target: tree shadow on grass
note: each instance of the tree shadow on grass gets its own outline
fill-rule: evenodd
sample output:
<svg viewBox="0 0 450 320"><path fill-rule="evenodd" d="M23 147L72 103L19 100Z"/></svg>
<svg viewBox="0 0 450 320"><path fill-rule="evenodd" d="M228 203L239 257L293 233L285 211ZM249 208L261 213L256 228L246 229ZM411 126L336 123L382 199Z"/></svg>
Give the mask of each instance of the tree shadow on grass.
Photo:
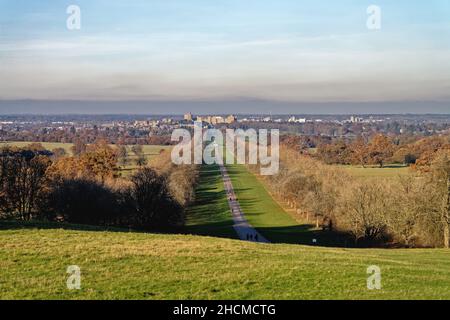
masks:
<svg viewBox="0 0 450 320"><path fill-rule="evenodd" d="M261 233L274 243L278 243L295 244L328 247L356 247L353 238L349 233L316 229L314 225L310 224L281 227L269 227L255 228Z"/></svg>
<svg viewBox="0 0 450 320"><path fill-rule="evenodd" d="M227 199L227 194L223 187L223 181L217 165L202 166L200 176L201 183L196 189L196 201L187 211L187 219L188 225L181 231L185 234L188 234L226 238L231 238L235 239L238 237L234 231L232 218Z"/></svg>
<svg viewBox="0 0 450 320"><path fill-rule="evenodd" d="M10 220L0 220L0 230L10 230L33 229L56 229L67 230L80 231L113 232L130 233L128 232L139 233L146 233L147 231L115 227L99 226L86 225L76 224L72 224L60 222L52 222L37 220L30 221Z"/></svg>

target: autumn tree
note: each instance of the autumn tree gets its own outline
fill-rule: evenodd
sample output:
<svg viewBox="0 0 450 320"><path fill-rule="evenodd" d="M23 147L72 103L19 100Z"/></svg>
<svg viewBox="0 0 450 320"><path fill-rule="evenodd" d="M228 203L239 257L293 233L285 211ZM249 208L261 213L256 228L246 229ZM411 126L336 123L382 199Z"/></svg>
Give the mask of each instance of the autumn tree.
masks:
<svg viewBox="0 0 450 320"><path fill-rule="evenodd" d="M52 149L52 154L54 155L51 157L55 160L62 158L67 156L67 153L65 149L60 147Z"/></svg>
<svg viewBox="0 0 450 320"><path fill-rule="evenodd" d="M73 179L78 178L84 176L83 166L79 158L75 157L63 157L55 160L48 169L47 172L48 177L53 180L60 179Z"/></svg>
<svg viewBox="0 0 450 320"><path fill-rule="evenodd" d="M368 161L369 156L368 147L364 139L365 138L360 137L356 140L350 145L351 155L352 164L357 164L362 166L365 167Z"/></svg>
<svg viewBox="0 0 450 320"><path fill-rule="evenodd" d="M386 161L392 157L394 149L392 142L385 135L379 134L374 137L369 145L368 149L369 153L369 158L372 164L378 164L381 168Z"/></svg>
<svg viewBox="0 0 450 320"><path fill-rule="evenodd" d="M97 179L102 182L109 178L115 177L118 171L117 162L117 153L105 142L100 141L89 146L84 153L81 154L77 157L66 157L56 160L49 169L49 175L54 178L62 178L67 179L84 178Z"/></svg>
<svg viewBox="0 0 450 320"><path fill-rule="evenodd" d="M103 181L108 178L111 178L115 176L118 170L117 163L117 153L104 141L99 141L87 148L87 152L83 154L80 158L82 170L91 175Z"/></svg>
<svg viewBox="0 0 450 320"><path fill-rule="evenodd" d="M73 156L79 156L87 151L87 145L80 139L78 138L74 140L73 145L71 148Z"/></svg>
<svg viewBox="0 0 450 320"><path fill-rule="evenodd" d="M28 150L32 151L36 153L46 151L46 149L41 143L35 142L30 144L26 147L26 150Z"/></svg>
<svg viewBox="0 0 450 320"><path fill-rule="evenodd" d="M195 188L196 182L198 178L198 173L196 169L191 166L180 166L173 171L168 177L168 185L169 191L173 198L184 208L195 200Z"/></svg>
<svg viewBox="0 0 450 320"><path fill-rule="evenodd" d="M350 161L350 148L343 140L339 140L335 142L330 144L324 144L320 145L317 152L317 156L324 162L328 164L348 164Z"/></svg>
<svg viewBox="0 0 450 320"><path fill-rule="evenodd" d="M128 163L128 153L127 149L125 145L120 145L117 147L117 151L118 161L119 165L124 166Z"/></svg>

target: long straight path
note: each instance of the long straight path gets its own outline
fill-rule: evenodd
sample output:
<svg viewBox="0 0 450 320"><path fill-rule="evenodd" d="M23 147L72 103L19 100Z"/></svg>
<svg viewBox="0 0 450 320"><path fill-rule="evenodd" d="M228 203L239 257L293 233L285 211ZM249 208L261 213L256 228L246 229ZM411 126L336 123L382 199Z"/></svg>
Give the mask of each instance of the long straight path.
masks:
<svg viewBox="0 0 450 320"><path fill-rule="evenodd" d="M232 213L234 225L233 226L239 238L243 240L266 243L270 242L263 236L247 221L243 212L240 206L233 187L231 180L227 171L224 165L220 165L220 169L221 175L223 180L228 202Z"/></svg>

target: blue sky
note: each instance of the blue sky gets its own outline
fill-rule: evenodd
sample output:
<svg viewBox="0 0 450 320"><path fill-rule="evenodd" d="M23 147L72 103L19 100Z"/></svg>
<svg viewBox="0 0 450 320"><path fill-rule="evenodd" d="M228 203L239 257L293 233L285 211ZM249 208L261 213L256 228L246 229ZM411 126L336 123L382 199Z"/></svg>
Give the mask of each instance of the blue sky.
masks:
<svg viewBox="0 0 450 320"><path fill-rule="evenodd" d="M229 0L225 1L183 0L100 0L58 1L0 0L0 99L28 99L57 100L66 99L99 100L177 100L181 101L254 99L285 102L305 102L450 101L450 0L413 1L401 0L368 1L346 0L307 1L295 0ZM66 29L66 7L73 3L81 8L81 29L73 31ZM373 4L381 8L381 30L368 30L366 26L368 6Z"/></svg>

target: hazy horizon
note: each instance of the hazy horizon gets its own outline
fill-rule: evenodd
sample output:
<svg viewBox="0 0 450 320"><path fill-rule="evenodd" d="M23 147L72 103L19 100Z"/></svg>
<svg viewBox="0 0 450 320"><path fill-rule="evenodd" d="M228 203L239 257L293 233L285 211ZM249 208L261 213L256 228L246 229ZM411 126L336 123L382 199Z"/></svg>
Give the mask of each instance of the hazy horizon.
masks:
<svg viewBox="0 0 450 320"><path fill-rule="evenodd" d="M34 2L22 0L0 0L0 114L15 112L32 113L105 113L130 113L120 107L130 108L135 113L162 112L181 113L189 111L200 113L216 113L225 107L232 113L318 113L346 113L449 113L450 106L450 2L446 0L412 1L408 0L350 1L267 0L189 1L141 0L129 1L85 0L56 2L49 0ZM71 29L66 25L71 14L67 7L74 4L80 8L80 29ZM371 14L369 8L374 4L380 9L378 29L369 28L367 22Z"/></svg>
<svg viewBox="0 0 450 320"><path fill-rule="evenodd" d="M368 102L364 103L346 102L324 103L311 102L295 103L288 103L269 101L243 99L232 101L76 101L70 100L64 101L40 100L20 100L0 101L0 115L25 114L47 114L51 115L74 114L137 114L144 115L148 114L163 115L167 114L179 115L189 112L196 114L300 114L310 115L327 114L333 115L346 114L434 114L450 114L450 103L444 102L386 102L380 103Z"/></svg>

